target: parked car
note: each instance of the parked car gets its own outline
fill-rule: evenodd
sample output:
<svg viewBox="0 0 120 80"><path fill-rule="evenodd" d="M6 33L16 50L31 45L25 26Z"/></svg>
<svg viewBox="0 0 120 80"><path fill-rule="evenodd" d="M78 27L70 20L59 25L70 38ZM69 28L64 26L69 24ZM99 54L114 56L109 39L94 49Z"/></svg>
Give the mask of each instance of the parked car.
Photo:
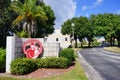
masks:
<svg viewBox="0 0 120 80"><path fill-rule="evenodd" d="M101 46L105 47L110 46L109 42L103 41L101 44Z"/></svg>

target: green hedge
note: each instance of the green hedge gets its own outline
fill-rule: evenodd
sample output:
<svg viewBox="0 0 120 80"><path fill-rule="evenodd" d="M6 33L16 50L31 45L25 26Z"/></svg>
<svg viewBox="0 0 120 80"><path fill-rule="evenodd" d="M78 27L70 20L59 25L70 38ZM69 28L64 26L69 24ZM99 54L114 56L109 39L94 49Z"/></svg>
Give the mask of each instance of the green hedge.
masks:
<svg viewBox="0 0 120 80"><path fill-rule="evenodd" d="M29 73L37 69L38 68L68 68L68 59L64 58L63 58L49 57L51 58L37 59L28 59L24 58L18 59L13 60L11 64L11 73L14 74L21 75Z"/></svg>
<svg viewBox="0 0 120 80"><path fill-rule="evenodd" d="M11 62L11 73L13 74L17 74L21 75L29 73L37 69L37 65L36 65L35 61L34 61L30 59L23 58L21 59L16 59Z"/></svg>
<svg viewBox="0 0 120 80"><path fill-rule="evenodd" d="M5 71L6 61L6 50L2 48L0 48L0 72L4 72Z"/></svg>
<svg viewBox="0 0 120 80"><path fill-rule="evenodd" d="M72 48L65 48L67 49L63 49L60 53L60 57L67 58L69 60L69 64L70 64L75 60L74 51Z"/></svg>
<svg viewBox="0 0 120 80"><path fill-rule="evenodd" d="M68 68L69 64L68 66L68 59L64 58L60 58L53 57L49 58L39 59L37 61L38 68Z"/></svg>

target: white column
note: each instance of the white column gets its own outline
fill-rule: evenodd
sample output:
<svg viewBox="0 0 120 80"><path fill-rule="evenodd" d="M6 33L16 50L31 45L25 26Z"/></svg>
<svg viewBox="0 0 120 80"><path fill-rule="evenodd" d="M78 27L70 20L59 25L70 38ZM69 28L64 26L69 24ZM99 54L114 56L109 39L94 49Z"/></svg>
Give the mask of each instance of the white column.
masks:
<svg viewBox="0 0 120 80"><path fill-rule="evenodd" d="M7 73L11 73L10 66L12 60L14 60L15 56L15 36L9 36L7 37L6 50L6 71Z"/></svg>

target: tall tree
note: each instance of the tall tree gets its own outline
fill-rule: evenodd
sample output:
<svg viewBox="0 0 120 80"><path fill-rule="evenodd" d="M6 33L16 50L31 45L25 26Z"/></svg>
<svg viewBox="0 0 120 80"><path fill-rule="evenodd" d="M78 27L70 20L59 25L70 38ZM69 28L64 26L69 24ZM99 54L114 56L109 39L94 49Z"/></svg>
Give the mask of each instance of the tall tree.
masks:
<svg viewBox="0 0 120 80"><path fill-rule="evenodd" d="M70 35L70 42L72 46L72 40L73 42L72 35L73 37L72 33L73 35L73 30L71 25L72 23L70 19L67 20L67 21L63 23L61 31L61 32L64 36L65 34Z"/></svg>
<svg viewBox="0 0 120 80"><path fill-rule="evenodd" d="M53 10L49 7L51 6L47 6L43 3L42 3L38 5L42 5L41 6L45 11L46 15L48 19L49 20L44 21L40 19L37 18L37 22L38 30L36 37L43 37L48 35L49 34L53 33L54 31L54 22L55 18ZM40 26L42 27L39 27Z"/></svg>
<svg viewBox="0 0 120 80"><path fill-rule="evenodd" d="M110 44L112 47L114 44L115 37L115 33L116 21L114 20L118 17L115 17L115 14L110 14L106 13L104 14L99 14L95 16L95 20L94 24L96 36L100 36L98 35L103 36L104 36L107 41L111 43Z"/></svg>
<svg viewBox="0 0 120 80"><path fill-rule="evenodd" d="M0 47L5 47L6 45L6 36L11 34L9 33L11 30L11 26L10 28L13 18L14 20L16 15L14 13L13 14L11 10L9 10L9 5L11 1L12 0L0 0Z"/></svg>
<svg viewBox="0 0 120 80"><path fill-rule="evenodd" d="M47 18L44 10L41 6L37 6L36 4L36 0L25 0L24 4L20 3L22 2L16 1L12 2L11 5L11 9L20 15L13 21L13 25L15 25L19 23L22 23L23 24L22 28L23 30L28 32L31 37L35 37L37 33L38 28L37 30L36 18L39 18L43 20L43 21L46 20L47 20Z"/></svg>
<svg viewBox="0 0 120 80"><path fill-rule="evenodd" d="M86 23L85 29L84 32L86 39L87 37L88 43L88 47L91 47L91 42L93 42L93 39L95 35L94 34L94 26L92 26L92 24L90 20L89 19Z"/></svg>
<svg viewBox="0 0 120 80"><path fill-rule="evenodd" d="M81 47L82 47L82 43L84 38L87 37L88 39L88 35L93 31L89 31L88 20L88 18L83 16L80 16L79 18L78 25L78 29L77 27L78 31L78 39L79 39L81 43ZM89 34L89 32L90 32L90 33Z"/></svg>
<svg viewBox="0 0 120 80"><path fill-rule="evenodd" d="M65 24L62 25L62 30L60 31L64 34L69 34L73 36L73 27L72 29L73 26L71 26L72 23L76 24L74 25L74 33L75 47L77 47L77 40L78 38L81 42L81 46L82 46L82 42L83 38L87 37L86 38L88 39L89 43L92 41L93 36L94 36L92 31L93 29L87 17L80 16L79 18L75 17L70 20L70 19L63 23ZM90 43L89 46L90 48Z"/></svg>
<svg viewBox="0 0 120 80"><path fill-rule="evenodd" d="M120 15L115 15L114 23L115 31L115 37L117 40L119 48L120 46Z"/></svg>

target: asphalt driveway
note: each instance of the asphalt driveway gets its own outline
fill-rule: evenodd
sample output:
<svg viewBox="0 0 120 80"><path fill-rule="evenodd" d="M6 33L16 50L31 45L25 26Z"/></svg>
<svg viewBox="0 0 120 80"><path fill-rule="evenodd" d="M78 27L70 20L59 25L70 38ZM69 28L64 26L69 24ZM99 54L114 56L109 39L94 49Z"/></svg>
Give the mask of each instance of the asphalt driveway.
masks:
<svg viewBox="0 0 120 80"><path fill-rule="evenodd" d="M88 49L84 49L79 52L80 55L81 53L81 55L88 63L88 64L92 66L95 70L96 71L101 75L104 80L120 80L120 54L116 53L110 52L103 50L103 48L90 48Z"/></svg>

